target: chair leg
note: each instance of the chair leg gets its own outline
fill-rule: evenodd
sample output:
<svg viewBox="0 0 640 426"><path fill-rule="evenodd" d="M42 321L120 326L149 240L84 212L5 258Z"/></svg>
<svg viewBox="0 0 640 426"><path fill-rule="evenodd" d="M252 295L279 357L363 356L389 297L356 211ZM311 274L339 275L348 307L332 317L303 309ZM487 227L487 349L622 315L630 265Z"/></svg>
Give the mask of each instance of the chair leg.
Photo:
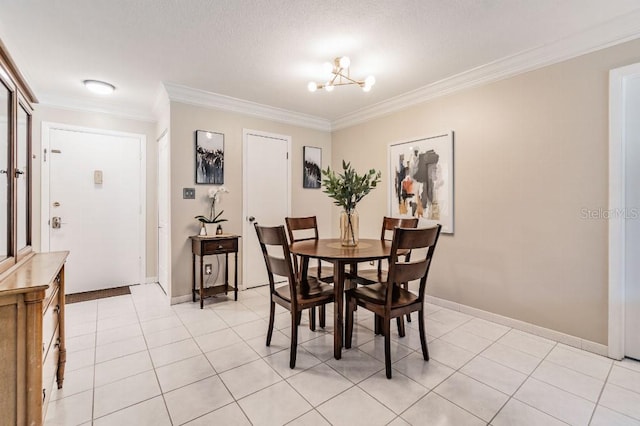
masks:
<svg viewBox="0 0 640 426"><path fill-rule="evenodd" d="M352 343L353 328L354 318L354 312L355 300L347 296L346 301L347 310L346 314L345 323L345 337L344 335L345 343L345 348L350 350Z"/></svg>
<svg viewBox="0 0 640 426"><path fill-rule="evenodd" d="M382 325L385 342L385 362L386 376L389 380L392 378L391 363L390 340L390 318L385 318Z"/></svg>
<svg viewBox="0 0 640 426"><path fill-rule="evenodd" d="M298 328L297 319L299 316L300 312L296 312L295 315L292 311L291 318L291 336L290 359L290 368L293 369L295 368L297 351L297 346Z"/></svg>
<svg viewBox="0 0 640 426"><path fill-rule="evenodd" d="M425 331L424 316L424 308L418 311L419 332L420 336L423 357L425 361L429 361L429 355Z"/></svg>
<svg viewBox="0 0 640 426"><path fill-rule="evenodd" d="M319 323L320 327L324 329L326 325L326 305L322 304L324 305L320 305L319 310Z"/></svg>
<svg viewBox="0 0 640 426"><path fill-rule="evenodd" d="M405 328L403 316L400 316L396 318L398 331L399 337L405 337Z"/></svg>
<svg viewBox="0 0 640 426"><path fill-rule="evenodd" d="M375 335L379 335L382 334L382 319L380 316L376 315L374 315L374 333Z"/></svg>
<svg viewBox="0 0 640 426"><path fill-rule="evenodd" d="M297 325L300 325L301 323L301 319L302 313L300 310L297 314Z"/></svg>
<svg viewBox="0 0 640 426"><path fill-rule="evenodd" d="M407 315L406 313L406 318L407 322L411 322L411 315L409 312Z"/></svg>
<svg viewBox="0 0 640 426"><path fill-rule="evenodd" d="M268 331L266 339L266 346L270 346L271 339L272 337L274 324L275 310L275 303L271 301L270 306L270 316L269 320Z"/></svg>
<svg viewBox="0 0 640 426"><path fill-rule="evenodd" d="M310 309L309 307L309 327L311 331L315 331L316 327L316 318L315 311L316 311L315 307L311 307Z"/></svg>

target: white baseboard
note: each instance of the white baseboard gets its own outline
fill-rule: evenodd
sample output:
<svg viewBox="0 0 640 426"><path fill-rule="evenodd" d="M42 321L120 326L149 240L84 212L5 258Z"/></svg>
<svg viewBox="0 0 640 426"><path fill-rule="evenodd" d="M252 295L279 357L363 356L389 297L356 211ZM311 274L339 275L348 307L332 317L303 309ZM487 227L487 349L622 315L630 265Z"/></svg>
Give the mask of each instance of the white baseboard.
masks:
<svg viewBox="0 0 640 426"><path fill-rule="evenodd" d="M593 353L603 356L608 357L608 346L539 326L522 321L454 302L432 296L425 295L426 302L480 318L526 332Z"/></svg>
<svg viewBox="0 0 640 426"><path fill-rule="evenodd" d="M158 278L157 276L155 277L146 277L145 280L145 284L159 283L158 282Z"/></svg>
<svg viewBox="0 0 640 426"><path fill-rule="evenodd" d="M192 296L191 294L187 294L187 295L172 297L170 303L172 305L188 302L192 302Z"/></svg>

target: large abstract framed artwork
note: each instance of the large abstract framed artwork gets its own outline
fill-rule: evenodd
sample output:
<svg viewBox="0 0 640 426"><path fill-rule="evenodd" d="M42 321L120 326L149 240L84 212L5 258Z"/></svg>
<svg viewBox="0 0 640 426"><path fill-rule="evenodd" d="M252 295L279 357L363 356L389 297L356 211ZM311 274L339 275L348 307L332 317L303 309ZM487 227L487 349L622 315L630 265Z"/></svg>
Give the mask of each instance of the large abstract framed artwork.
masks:
<svg viewBox="0 0 640 426"><path fill-rule="evenodd" d="M195 176L196 180L196 184L224 184L224 134L200 130L196 130L196 150L195 154L196 162L196 171Z"/></svg>
<svg viewBox="0 0 640 426"><path fill-rule="evenodd" d="M303 188L321 188L321 183L322 157L322 152L321 148L307 146L303 146Z"/></svg>
<svg viewBox="0 0 640 426"><path fill-rule="evenodd" d="M438 223L442 225L442 233L454 233L454 208L453 187L454 183L453 132L405 142L393 143L389 145L389 214L393 217L419 217L419 226L427 226Z"/></svg>

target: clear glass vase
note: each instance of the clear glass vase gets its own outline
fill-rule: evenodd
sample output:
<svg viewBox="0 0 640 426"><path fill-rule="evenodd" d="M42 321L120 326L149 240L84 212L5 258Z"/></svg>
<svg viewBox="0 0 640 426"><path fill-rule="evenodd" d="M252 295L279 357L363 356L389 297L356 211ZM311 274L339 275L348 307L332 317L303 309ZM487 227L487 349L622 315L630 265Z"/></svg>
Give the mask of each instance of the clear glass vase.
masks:
<svg viewBox="0 0 640 426"><path fill-rule="evenodd" d="M359 216L356 210L354 209L349 213L343 210L340 216L340 240L342 246L357 246L359 239Z"/></svg>

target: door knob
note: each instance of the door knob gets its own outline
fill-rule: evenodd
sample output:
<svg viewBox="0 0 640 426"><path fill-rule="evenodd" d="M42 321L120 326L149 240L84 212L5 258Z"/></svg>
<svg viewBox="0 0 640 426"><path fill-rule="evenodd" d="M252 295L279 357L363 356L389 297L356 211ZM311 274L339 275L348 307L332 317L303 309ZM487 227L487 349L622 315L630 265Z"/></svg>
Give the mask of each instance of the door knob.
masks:
<svg viewBox="0 0 640 426"><path fill-rule="evenodd" d="M255 221L255 217L254 216L250 216L246 219L250 222L253 223Z"/></svg>
<svg viewBox="0 0 640 426"><path fill-rule="evenodd" d="M51 222L51 226L53 229L57 229L61 228L61 223L62 225L61 218L62 217L52 217Z"/></svg>

